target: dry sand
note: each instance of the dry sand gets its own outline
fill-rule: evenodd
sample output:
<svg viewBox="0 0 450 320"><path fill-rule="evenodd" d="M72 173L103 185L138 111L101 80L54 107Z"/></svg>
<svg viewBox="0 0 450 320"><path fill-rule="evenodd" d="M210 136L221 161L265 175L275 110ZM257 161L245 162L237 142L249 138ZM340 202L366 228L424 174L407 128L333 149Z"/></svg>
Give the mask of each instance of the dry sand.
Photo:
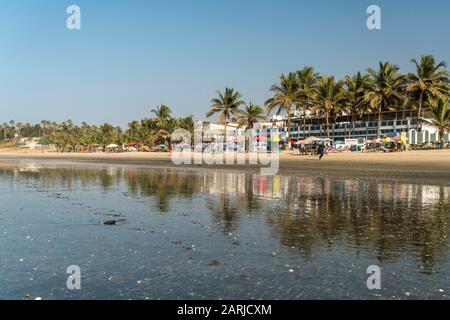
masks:
<svg viewBox="0 0 450 320"><path fill-rule="evenodd" d="M283 151L280 155L279 174L301 175L306 174L356 176L368 176L383 179L405 179L428 183L432 182L450 184L450 150L433 150L431 151L413 151L394 153L337 153L326 155L320 162L316 156L306 156L296 155L289 151ZM88 162L133 165L154 166L175 167L171 160L169 153L60 153L38 150L33 150L14 148L0 148L0 159L35 159L77 162ZM209 169L244 170L254 172L259 172L259 166L251 165L191 165L190 167Z"/></svg>

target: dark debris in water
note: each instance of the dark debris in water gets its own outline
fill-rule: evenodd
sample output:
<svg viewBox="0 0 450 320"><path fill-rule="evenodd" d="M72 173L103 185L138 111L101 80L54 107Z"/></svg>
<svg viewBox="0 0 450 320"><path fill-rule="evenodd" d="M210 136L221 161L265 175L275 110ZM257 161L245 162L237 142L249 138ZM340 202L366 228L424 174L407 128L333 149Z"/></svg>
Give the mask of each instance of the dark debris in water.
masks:
<svg viewBox="0 0 450 320"><path fill-rule="evenodd" d="M123 222L127 220L125 219L120 219L116 220L110 220L102 221L102 224L105 225L115 225L121 222Z"/></svg>
<svg viewBox="0 0 450 320"><path fill-rule="evenodd" d="M211 260L208 265L211 267L216 267L221 265L221 262L219 260L215 259L213 260Z"/></svg>

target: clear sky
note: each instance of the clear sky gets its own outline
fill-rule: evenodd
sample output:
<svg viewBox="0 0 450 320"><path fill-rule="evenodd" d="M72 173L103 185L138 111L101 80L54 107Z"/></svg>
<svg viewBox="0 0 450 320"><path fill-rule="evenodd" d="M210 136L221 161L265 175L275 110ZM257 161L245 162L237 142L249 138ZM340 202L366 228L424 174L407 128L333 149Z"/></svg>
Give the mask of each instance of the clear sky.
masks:
<svg viewBox="0 0 450 320"><path fill-rule="evenodd" d="M404 72L412 71L411 58L430 52L440 60L450 61L450 0L415 0L316 0L312 1L292 0L62 0L0 0L0 123L12 119L23 122L38 122L43 119L58 121L69 119L99 124L106 121L123 127L131 120L149 116L151 107L162 103L170 105L176 116L194 115L195 119L202 119L216 90L229 86L240 91L246 101L262 105L269 95L268 88L279 79L279 74L297 70L306 65L314 66L318 72L339 77L376 66L379 60L388 60L398 64ZM366 9L371 4L380 5L382 12L382 30L371 31L366 28ZM81 30L67 30L66 25L66 7L75 3L81 7Z"/></svg>

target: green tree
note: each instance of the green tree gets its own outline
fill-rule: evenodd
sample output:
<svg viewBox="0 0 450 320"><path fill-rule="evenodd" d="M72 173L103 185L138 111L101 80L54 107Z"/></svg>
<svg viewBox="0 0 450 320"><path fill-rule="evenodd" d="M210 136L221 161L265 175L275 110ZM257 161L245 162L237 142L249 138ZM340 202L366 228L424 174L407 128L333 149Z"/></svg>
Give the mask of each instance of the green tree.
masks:
<svg viewBox="0 0 450 320"><path fill-rule="evenodd" d="M170 107L167 106L163 104L159 106L158 106L154 109L151 110L155 117L155 122L158 127L158 129L166 129L167 124L171 117L172 112L170 108Z"/></svg>
<svg viewBox="0 0 450 320"><path fill-rule="evenodd" d="M448 98L437 98L434 102L431 107L431 111L432 121L434 125L438 128L439 134L440 144L440 148L443 149L445 144L444 137L446 131L450 130L450 109L449 105Z"/></svg>
<svg viewBox="0 0 450 320"><path fill-rule="evenodd" d="M242 99L241 101L242 95L237 91L232 88L225 88L224 94L217 90L217 97L212 99L211 102L212 105L206 114L207 117L210 117L216 114L219 114L219 122L224 125L225 140L227 136L227 126L230 119L238 115L240 106L246 104Z"/></svg>
<svg viewBox="0 0 450 320"><path fill-rule="evenodd" d="M349 139L352 133L355 129L355 123L357 119L361 117L362 113L369 111L369 105L365 99L365 95L370 83L370 77L367 75L363 75L359 72L352 77L350 76L345 76L344 80L345 96L344 107L346 112L351 115L350 127L349 132Z"/></svg>
<svg viewBox="0 0 450 320"><path fill-rule="evenodd" d="M100 143L103 147L103 150L105 150L107 145L108 145L113 142L114 142L115 136L115 129L112 125L108 123L103 123L99 128L101 134L101 138Z"/></svg>
<svg viewBox="0 0 450 320"><path fill-rule="evenodd" d="M239 127L244 127L248 129L253 129L255 124L262 121L266 119L266 117L263 110L260 106L255 105L250 102L249 105L245 105L245 109L241 110L240 111L237 117Z"/></svg>
<svg viewBox="0 0 450 320"><path fill-rule="evenodd" d="M330 117L339 114L343 109L343 105L345 97L345 92L342 81L336 82L334 77L330 76L326 76L321 78L315 91L313 105L311 110L323 116L324 118L324 130L328 138L330 138Z"/></svg>
<svg viewBox="0 0 450 320"><path fill-rule="evenodd" d="M297 71L297 80L299 85L299 89L297 99L297 108L302 110L303 130L303 137L305 137L306 124L306 120L307 112L310 111L313 104L314 96L318 81L320 77L319 73L315 72L313 68L309 66L305 66L301 71Z"/></svg>
<svg viewBox="0 0 450 320"><path fill-rule="evenodd" d="M424 106L429 107L430 102L432 102L437 98L444 98L444 96L448 94L449 86L449 72L445 69L447 66L446 62L442 61L436 64L435 58L431 55L422 55L419 63L415 58L410 61L415 64L416 70L416 74L409 74L407 77L408 83L406 89L407 93L409 93L410 103L416 107L418 111L418 120L421 116ZM417 121L417 131L419 127L419 121Z"/></svg>
<svg viewBox="0 0 450 320"><path fill-rule="evenodd" d="M291 115L299 102L299 91L300 87L295 73L290 73L286 77L283 73L280 77L280 83L272 85L270 91L274 92L274 96L266 101L265 104L268 114L276 111L276 114L280 114L281 112L285 111L287 115L287 132L288 146L290 150L291 144L290 138L291 120Z"/></svg>
<svg viewBox="0 0 450 320"><path fill-rule="evenodd" d="M394 110L399 106L404 104L405 99L402 90L405 81L405 77L399 73L399 67L388 62L384 63L380 62L378 72L371 68L367 69L371 78L365 98L366 101L370 103L370 107L378 113L377 135L379 139L381 135L381 115L383 111Z"/></svg>

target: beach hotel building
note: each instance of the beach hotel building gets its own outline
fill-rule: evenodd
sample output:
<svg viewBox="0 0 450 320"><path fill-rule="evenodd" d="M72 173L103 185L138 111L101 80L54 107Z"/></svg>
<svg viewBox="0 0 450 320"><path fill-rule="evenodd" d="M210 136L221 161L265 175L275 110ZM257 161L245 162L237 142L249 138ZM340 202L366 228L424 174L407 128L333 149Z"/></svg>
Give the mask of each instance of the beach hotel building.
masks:
<svg viewBox="0 0 450 320"><path fill-rule="evenodd" d="M425 118L421 118L417 121L417 111L413 110L384 111L381 115L380 138L386 136L391 137L405 133L409 143L413 145L424 145L439 143L439 133L437 128L432 125L432 120ZM343 141L347 139L372 140L378 138L378 113L367 113L357 117L353 117L353 125L351 115L341 115L330 120L330 138L335 141ZM312 136L324 139L327 135L323 123L325 118L309 113L304 117L297 111L291 115L291 124L290 133L291 141L295 142ZM266 141L271 139L274 134L278 134L282 142L287 142L287 117L282 115L271 115L268 121L255 124L253 134L256 138L256 142L261 137L267 137ZM203 133L203 142L208 143L224 141L224 125L212 122L197 121L196 128L201 129ZM233 123L228 123L227 128L227 134L230 138L229 143L235 137L244 136L246 132L245 128L239 128L237 124ZM446 132L444 138L445 143L450 143L450 133Z"/></svg>
<svg viewBox="0 0 450 320"><path fill-rule="evenodd" d="M437 143L439 139L438 129L432 125L431 120L424 118L419 118L419 125L417 130L417 111L413 110L400 110L398 111L390 111L382 113L381 118L380 137L389 136L395 136L405 132L410 144L422 144ZM330 118L330 138L335 141L349 139L353 139L370 140L378 138L378 113L367 113L355 118L352 126L352 115L340 115L333 119ZM291 140L296 141L313 136L323 138L327 135L324 129L324 118L313 114L308 114L304 117L296 113L291 115L291 123L290 134ZM281 138L285 141L287 137L286 116L273 116L268 122L258 123L255 127L256 131L256 135L263 134L268 135L279 132ZM447 131L443 141L450 142L450 133Z"/></svg>

